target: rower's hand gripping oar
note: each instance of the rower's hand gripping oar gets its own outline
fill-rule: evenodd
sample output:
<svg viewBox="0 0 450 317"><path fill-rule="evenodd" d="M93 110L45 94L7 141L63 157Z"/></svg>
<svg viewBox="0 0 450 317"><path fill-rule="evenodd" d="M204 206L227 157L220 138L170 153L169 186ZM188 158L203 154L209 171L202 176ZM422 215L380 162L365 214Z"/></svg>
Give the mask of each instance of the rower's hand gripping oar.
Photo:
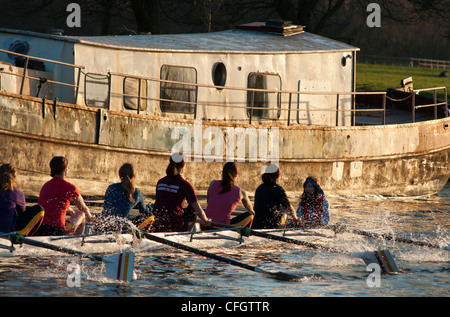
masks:
<svg viewBox="0 0 450 317"><path fill-rule="evenodd" d="M241 235L248 236L253 235L265 238L309 247L317 250L321 250L359 257L365 262L366 266L373 263L378 264L384 273L397 274L399 270L389 250L381 250L370 252L371 251L355 253L351 253L341 250L312 243L286 237L263 232L248 228L237 228L229 225L213 222L210 225L220 227L225 227L230 229L239 231Z"/></svg>
<svg viewBox="0 0 450 317"><path fill-rule="evenodd" d="M133 252L126 252L105 257L100 256L79 251L55 245L32 239L26 238L19 234L13 233L7 236L13 244L23 244L23 243L34 246L48 249L64 253L81 256L96 261L100 261L105 263L105 276L108 278L124 281L131 281L133 277L134 261L135 256Z"/></svg>
<svg viewBox="0 0 450 317"><path fill-rule="evenodd" d="M272 272L264 270L258 267L254 266L235 260L231 258L220 256L219 255L195 248L167 239L160 237L156 235L150 234L142 230L138 231L146 238L153 241L173 247L200 255L206 257L237 266L249 270L267 275L276 279L283 280L296 280L300 277L286 273L282 272Z"/></svg>

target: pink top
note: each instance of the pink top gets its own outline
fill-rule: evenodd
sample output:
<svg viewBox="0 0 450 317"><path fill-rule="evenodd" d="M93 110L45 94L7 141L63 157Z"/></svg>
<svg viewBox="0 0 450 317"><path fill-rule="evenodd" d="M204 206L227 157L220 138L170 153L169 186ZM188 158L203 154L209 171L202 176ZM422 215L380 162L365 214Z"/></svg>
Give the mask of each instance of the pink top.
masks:
<svg viewBox="0 0 450 317"><path fill-rule="evenodd" d="M240 187L233 185L230 192L219 194L223 189L221 180L215 180L211 186L208 192L208 203L207 207L205 211L207 217L209 218L214 222L226 224L230 224L230 218L231 214L235 209L237 205L240 201Z"/></svg>

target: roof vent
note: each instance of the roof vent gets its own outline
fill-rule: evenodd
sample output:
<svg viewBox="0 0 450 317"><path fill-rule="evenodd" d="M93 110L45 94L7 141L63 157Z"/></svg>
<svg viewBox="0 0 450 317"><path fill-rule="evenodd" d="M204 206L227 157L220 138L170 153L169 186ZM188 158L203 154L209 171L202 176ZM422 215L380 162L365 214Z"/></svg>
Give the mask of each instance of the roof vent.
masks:
<svg viewBox="0 0 450 317"><path fill-rule="evenodd" d="M306 26L293 25L291 21L281 20L269 20L265 22L255 22L236 26L237 29L266 32L271 33L287 36L295 35L304 32L303 30Z"/></svg>

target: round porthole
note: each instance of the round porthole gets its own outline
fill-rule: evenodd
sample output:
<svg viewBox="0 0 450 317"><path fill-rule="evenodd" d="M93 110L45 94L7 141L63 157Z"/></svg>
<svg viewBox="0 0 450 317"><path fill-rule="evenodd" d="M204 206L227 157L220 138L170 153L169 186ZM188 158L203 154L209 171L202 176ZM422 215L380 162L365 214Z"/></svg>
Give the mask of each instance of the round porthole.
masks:
<svg viewBox="0 0 450 317"><path fill-rule="evenodd" d="M225 65L221 62L219 62L214 65L213 70L212 77L214 85L217 86L221 87L225 86L227 74L226 73L226 69ZM220 90L222 89L220 88L216 88Z"/></svg>
<svg viewBox="0 0 450 317"><path fill-rule="evenodd" d="M12 52L21 54L26 55L28 54L29 50L30 47L28 42L26 41L24 41L16 40L9 45L8 50ZM19 59L23 59L23 58L13 54L8 54L9 57L14 60Z"/></svg>

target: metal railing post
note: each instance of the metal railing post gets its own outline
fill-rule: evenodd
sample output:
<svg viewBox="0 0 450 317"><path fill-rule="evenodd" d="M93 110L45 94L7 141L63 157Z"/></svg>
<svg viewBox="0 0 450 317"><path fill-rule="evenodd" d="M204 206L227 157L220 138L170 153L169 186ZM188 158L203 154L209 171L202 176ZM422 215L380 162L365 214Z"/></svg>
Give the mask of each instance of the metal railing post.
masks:
<svg viewBox="0 0 450 317"><path fill-rule="evenodd" d="M21 87L20 90L20 94L24 93L23 92L24 84L25 84L25 80L27 75L27 71L29 59L27 56L24 64L24 69L22 77Z"/></svg>
<svg viewBox="0 0 450 317"><path fill-rule="evenodd" d="M288 110L289 108L288 113L288 120L287 125L290 126L291 109L291 103L292 97L292 93L289 93L289 101Z"/></svg>
<svg viewBox="0 0 450 317"><path fill-rule="evenodd" d="M254 89L251 93L251 101L250 99L251 103L250 104L251 108L250 113L249 124L252 124L253 111L254 105L254 97L255 93Z"/></svg>

